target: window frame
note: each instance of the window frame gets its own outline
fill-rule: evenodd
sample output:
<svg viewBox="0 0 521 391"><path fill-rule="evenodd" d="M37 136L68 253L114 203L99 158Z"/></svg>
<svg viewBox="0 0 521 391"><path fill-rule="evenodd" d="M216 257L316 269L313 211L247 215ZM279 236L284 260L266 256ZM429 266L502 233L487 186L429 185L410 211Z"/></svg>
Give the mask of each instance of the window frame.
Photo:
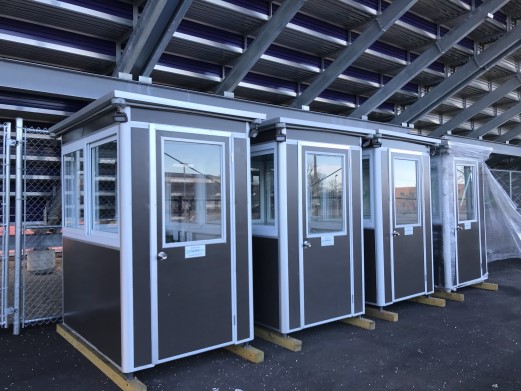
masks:
<svg viewBox="0 0 521 391"><path fill-rule="evenodd" d="M227 154L226 150L227 144L226 142L204 140L198 140L179 137L161 136L161 175L159 179L161 182L161 196L160 213L162 214L161 223L161 243L163 248L176 248L190 246L226 243L227 239L227 200L227 189L226 166L225 162ZM167 219L166 211L171 209L166 205L165 167L164 161L165 143L169 141L180 142L184 143L208 145L217 145L221 147L220 165L221 179L221 238L197 240L189 240L181 242L166 242L166 227ZM208 224L205 220L205 225ZM206 212L205 219L206 221Z"/></svg>
<svg viewBox="0 0 521 391"><path fill-rule="evenodd" d="M314 233L310 232L309 225L310 213L308 195L308 180L307 175L304 175L303 181L304 185L303 193L304 191L304 205L306 217L305 222L305 233L307 238L318 238L326 236L338 236L347 235L348 213L348 207L347 203L348 193L347 185L349 181L348 168L348 160L345 153L324 151L320 150L311 149L305 151L303 158L303 165L306 167L308 155L336 156L341 158L343 175L342 180L342 229L337 231L331 231L320 233Z"/></svg>
<svg viewBox="0 0 521 391"><path fill-rule="evenodd" d="M92 229L93 207L93 197L91 151L93 146L99 145L104 143L108 140L113 141L115 140L117 144L117 162L119 163L121 154L119 135L117 126L112 126L99 131L79 140L67 144L62 147L61 160L63 166L65 156L70 153L83 150L83 158L84 210L84 222L83 227L79 228L69 227L62 224L63 235L70 238L113 248L120 248L121 212L119 202L117 202L118 232L109 232L96 230ZM121 183L120 179L120 164L117 165L116 177L117 183L116 191L119 196ZM65 170L62 168L62 181L65 181ZM65 212L65 203L62 201L62 216Z"/></svg>
<svg viewBox="0 0 521 391"><path fill-rule="evenodd" d="M362 216L364 224L364 227L374 228L375 209L374 192L375 187L374 184L374 157L372 153L363 153L361 161L361 171L362 205ZM363 172L364 168L364 160L367 160L369 163L369 202L370 216L368 217L365 216L365 202L363 193L364 187L364 176Z"/></svg>
<svg viewBox="0 0 521 391"><path fill-rule="evenodd" d="M393 209L394 227L397 228L414 227L418 227L422 226L422 210L423 206L422 202L423 188L423 184L420 173L422 165L421 164L421 157L413 156L391 156L392 162L392 197L393 203L392 207ZM415 223L399 224L397 218L395 176L395 166L394 164L395 160L404 160L411 161L415 162L416 170L416 186L417 218Z"/></svg>
<svg viewBox="0 0 521 391"><path fill-rule="evenodd" d="M456 220L456 224L475 223L478 221L479 210L478 199L478 165L474 162L455 160L454 165L454 170L455 176L454 180L455 192L455 204ZM473 219L460 220L459 204L458 183L457 177L458 175L458 166L472 167L473 173L472 193L473 209Z"/></svg>

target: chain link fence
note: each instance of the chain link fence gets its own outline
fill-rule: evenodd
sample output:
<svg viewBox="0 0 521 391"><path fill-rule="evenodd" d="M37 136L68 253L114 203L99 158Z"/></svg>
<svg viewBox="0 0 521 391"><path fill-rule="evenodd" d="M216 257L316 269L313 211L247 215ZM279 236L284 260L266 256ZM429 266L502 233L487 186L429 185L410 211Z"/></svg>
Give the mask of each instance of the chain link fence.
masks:
<svg viewBox="0 0 521 391"><path fill-rule="evenodd" d="M501 185L516 205L518 209L521 209L521 171L503 170L491 170L491 171L495 178Z"/></svg>
<svg viewBox="0 0 521 391"><path fill-rule="evenodd" d="M61 149L60 141L51 138L46 129L32 128L24 128L23 135L24 145L23 188L23 221L22 225L23 237L22 247L24 252L22 267L22 300L21 321L23 326L53 322L60 320L62 315L62 274L61 195L60 163Z"/></svg>

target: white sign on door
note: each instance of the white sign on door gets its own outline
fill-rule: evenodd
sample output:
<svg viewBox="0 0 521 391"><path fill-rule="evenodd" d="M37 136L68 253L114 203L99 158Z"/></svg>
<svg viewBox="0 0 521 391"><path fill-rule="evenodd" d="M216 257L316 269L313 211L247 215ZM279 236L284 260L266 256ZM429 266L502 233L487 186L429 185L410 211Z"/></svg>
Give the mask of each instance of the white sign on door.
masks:
<svg viewBox="0 0 521 391"><path fill-rule="evenodd" d="M185 249L185 258L190 258L203 257L206 255L205 252L205 245L195 245L193 246L186 246Z"/></svg>

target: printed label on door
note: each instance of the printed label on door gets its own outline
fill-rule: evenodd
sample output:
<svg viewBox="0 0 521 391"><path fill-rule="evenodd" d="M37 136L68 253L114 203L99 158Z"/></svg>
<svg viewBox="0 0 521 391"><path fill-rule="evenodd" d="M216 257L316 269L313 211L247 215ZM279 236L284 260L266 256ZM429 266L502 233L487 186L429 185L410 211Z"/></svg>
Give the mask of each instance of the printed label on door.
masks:
<svg viewBox="0 0 521 391"><path fill-rule="evenodd" d="M321 237L321 246L333 246L334 244L334 236L325 236Z"/></svg>
<svg viewBox="0 0 521 391"><path fill-rule="evenodd" d="M413 227L404 227L404 235L413 235Z"/></svg>
<svg viewBox="0 0 521 391"><path fill-rule="evenodd" d="M471 229L471 222L465 222L464 225L464 229L467 230Z"/></svg>
<svg viewBox="0 0 521 391"><path fill-rule="evenodd" d="M194 246L186 246L185 249L185 258L205 257L205 245L196 245Z"/></svg>

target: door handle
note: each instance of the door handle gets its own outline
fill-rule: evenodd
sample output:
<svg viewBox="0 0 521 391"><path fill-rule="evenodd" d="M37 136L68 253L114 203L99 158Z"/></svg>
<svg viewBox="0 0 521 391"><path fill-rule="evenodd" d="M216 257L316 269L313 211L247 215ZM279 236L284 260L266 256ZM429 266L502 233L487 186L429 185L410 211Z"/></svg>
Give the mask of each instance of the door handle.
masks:
<svg viewBox="0 0 521 391"><path fill-rule="evenodd" d="M392 235L395 236L400 236L400 233L397 231L393 231Z"/></svg>
<svg viewBox="0 0 521 391"><path fill-rule="evenodd" d="M311 243L310 242L306 240L305 242L304 240L303 247L308 248L312 247L311 246Z"/></svg>
<svg viewBox="0 0 521 391"><path fill-rule="evenodd" d="M463 230L463 227L458 225L457 228L458 232L459 231Z"/></svg>
<svg viewBox="0 0 521 391"><path fill-rule="evenodd" d="M163 261L166 260L168 256L167 255L165 252L160 252L157 254L157 258L159 261Z"/></svg>

